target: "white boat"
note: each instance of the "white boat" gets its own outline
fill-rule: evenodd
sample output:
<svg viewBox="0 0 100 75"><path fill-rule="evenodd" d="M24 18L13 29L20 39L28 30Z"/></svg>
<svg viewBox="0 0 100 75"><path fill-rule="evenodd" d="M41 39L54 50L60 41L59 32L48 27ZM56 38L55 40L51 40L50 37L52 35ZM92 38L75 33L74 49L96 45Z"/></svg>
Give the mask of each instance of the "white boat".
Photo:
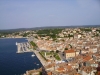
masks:
<svg viewBox="0 0 100 75"><path fill-rule="evenodd" d="M17 41L16 44L17 46Z"/></svg>
<svg viewBox="0 0 100 75"><path fill-rule="evenodd" d="M33 57L36 55L33 55L35 54L31 55Z"/></svg>
<svg viewBox="0 0 100 75"><path fill-rule="evenodd" d="M38 63L37 65L39 65Z"/></svg>

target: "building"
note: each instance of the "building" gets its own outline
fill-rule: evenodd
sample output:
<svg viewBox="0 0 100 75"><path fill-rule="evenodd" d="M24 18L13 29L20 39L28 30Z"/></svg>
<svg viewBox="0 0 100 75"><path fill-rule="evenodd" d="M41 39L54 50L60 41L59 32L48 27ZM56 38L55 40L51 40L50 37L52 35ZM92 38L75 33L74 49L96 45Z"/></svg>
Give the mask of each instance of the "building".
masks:
<svg viewBox="0 0 100 75"><path fill-rule="evenodd" d="M73 50L65 50L64 53L65 51L65 55L66 59L71 58L76 56L76 52Z"/></svg>

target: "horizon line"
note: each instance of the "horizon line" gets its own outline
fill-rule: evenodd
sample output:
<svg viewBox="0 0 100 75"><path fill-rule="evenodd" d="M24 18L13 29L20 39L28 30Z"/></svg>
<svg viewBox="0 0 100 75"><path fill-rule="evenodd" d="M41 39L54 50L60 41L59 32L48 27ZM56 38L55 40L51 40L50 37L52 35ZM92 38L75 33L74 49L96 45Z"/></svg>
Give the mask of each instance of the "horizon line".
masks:
<svg viewBox="0 0 100 75"><path fill-rule="evenodd" d="M100 24L96 24L98 25L73 25L61 26L43 26L31 27L23 28L25 27L21 28L17 28L5 29L0 29L1 30L11 30L22 29L26 29L37 28L41 28L46 27L44 28L49 27L72 27L70 26L75 27L80 26L78 27L84 26L82 27L87 26L99 26Z"/></svg>

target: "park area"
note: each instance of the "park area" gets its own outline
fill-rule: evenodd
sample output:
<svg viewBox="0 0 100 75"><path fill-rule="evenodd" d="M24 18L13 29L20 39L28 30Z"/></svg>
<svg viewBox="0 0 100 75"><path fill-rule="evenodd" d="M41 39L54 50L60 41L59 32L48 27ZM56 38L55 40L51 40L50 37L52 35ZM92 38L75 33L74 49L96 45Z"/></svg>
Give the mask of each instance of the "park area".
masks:
<svg viewBox="0 0 100 75"><path fill-rule="evenodd" d="M57 53L53 51L48 52L46 51L41 51L40 54L44 57L42 58L49 59L54 59L60 61L61 60L58 54L59 53Z"/></svg>

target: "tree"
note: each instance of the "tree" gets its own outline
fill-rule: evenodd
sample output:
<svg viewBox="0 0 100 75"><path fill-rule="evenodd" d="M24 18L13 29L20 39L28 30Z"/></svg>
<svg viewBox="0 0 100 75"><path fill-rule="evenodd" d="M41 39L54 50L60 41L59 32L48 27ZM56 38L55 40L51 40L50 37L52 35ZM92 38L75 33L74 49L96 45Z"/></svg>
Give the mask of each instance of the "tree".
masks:
<svg viewBox="0 0 100 75"><path fill-rule="evenodd" d="M56 53L59 53L59 50L56 50Z"/></svg>
<svg viewBox="0 0 100 75"><path fill-rule="evenodd" d="M68 50L68 48L65 48L65 50Z"/></svg>
<svg viewBox="0 0 100 75"><path fill-rule="evenodd" d="M52 51L49 52L54 53L53 49Z"/></svg>
<svg viewBox="0 0 100 75"><path fill-rule="evenodd" d="M73 45L69 44L70 48L72 48L72 46Z"/></svg>
<svg viewBox="0 0 100 75"><path fill-rule="evenodd" d="M42 72L39 72L39 75L42 75Z"/></svg>
<svg viewBox="0 0 100 75"><path fill-rule="evenodd" d="M38 47L36 44L36 42L35 44L32 40L30 43L33 47L35 49L39 48Z"/></svg>

